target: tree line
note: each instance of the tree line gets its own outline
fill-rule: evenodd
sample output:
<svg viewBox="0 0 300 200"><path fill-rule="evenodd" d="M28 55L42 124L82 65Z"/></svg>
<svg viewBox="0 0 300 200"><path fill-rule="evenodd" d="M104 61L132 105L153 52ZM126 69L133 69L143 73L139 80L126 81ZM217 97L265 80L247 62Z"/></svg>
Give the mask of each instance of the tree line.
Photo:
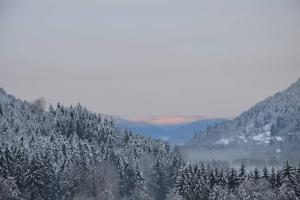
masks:
<svg viewBox="0 0 300 200"><path fill-rule="evenodd" d="M185 166L176 173L175 186L178 193L184 200L202 200L251 199L269 199L288 200L299 199L300 195L300 164L298 168L294 167L287 161L282 168L278 169L265 167L261 170L255 169L251 170L247 170L243 163L239 169L233 168L228 169L216 168L210 168L209 165L199 164L190 164Z"/></svg>

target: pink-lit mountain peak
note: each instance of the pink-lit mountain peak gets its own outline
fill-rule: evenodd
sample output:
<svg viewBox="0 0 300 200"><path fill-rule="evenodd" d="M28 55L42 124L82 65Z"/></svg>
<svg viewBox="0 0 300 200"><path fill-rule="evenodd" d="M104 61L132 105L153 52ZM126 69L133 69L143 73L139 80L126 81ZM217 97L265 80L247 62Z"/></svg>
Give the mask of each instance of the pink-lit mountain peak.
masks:
<svg viewBox="0 0 300 200"><path fill-rule="evenodd" d="M190 123L196 121L204 119L207 119L207 117L201 116L159 116L161 117L157 117L141 120L142 121L152 124L162 125L166 125L183 124Z"/></svg>

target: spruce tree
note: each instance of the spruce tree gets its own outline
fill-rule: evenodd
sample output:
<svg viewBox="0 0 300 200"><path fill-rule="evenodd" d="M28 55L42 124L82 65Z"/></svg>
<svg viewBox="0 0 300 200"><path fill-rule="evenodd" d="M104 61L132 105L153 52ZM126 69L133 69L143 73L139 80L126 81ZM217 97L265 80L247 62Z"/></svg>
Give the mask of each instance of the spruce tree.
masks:
<svg viewBox="0 0 300 200"><path fill-rule="evenodd" d="M56 179L53 165L52 164L49 155L45 154L41 159L42 164L43 180L42 180L45 184L43 187L43 198L51 200L56 198L58 196L59 192L58 188L56 184Z"/></svg>
<svg viewBox="0 0 300 200"><path fill-rule="evenodd" d="M209 175L209 184L210 188L212 188L216 185L217 181L216 177L213 170L210 170Z"/></svg>
<svg viewBox="0 0 300 200"><path fill-rule="evenodd" d="M298 164L298 167L296 171L296 178L298 183L300 183L300 164Z"/></svg>
<svg viewBox="0 0 300 200"><path fill-rule="evenodd" d="M219 185L223 187L227 187L227 183L226 178L224 174L224 170L222 168L218 174L218 185Z"/></svg>
<svg viewBox="0 0 300 200"><path fill-rule="evenodd" d="M234 168L231 168L227 175L227 187L230 192L234 192L239 185L240 182L236 171Z"/></svg>
<svg viewBox="0 0 300 200"><path fill-rule="evenodd" d="M276 187L279 188L281 187L282 183L282 175L280 171L277 171L276 176Z"/></svg>
<svg viewBox="0 0 300 200"><path fill-rule="evenodd" d="M268 181L269 181L270 177L269 172L267 168L268 167L264 167L263 172L263 178Z"/></svg>
<svg viewBox="0 0 300 200"><path fill-rule="evenodd" d="M269 181L270 184L273 190L274 189L276 188L276 173L274 167L272 167L270 176Z"/></svg>
<svg viewBox="0 0 300 200"><path fill-rule="evenodd" d="M165 199L166 197L166 191L167 191L165 183L166 180L164 179L166 178L164 173L162 164L157 160L154 164L153 169L152 179L153 181L152 190L156 200Z"/></svg>
<svg viewBox="0 0 300 200"><path fill-rule="evenodd" d="M246 178L246 171L244 163L242 163L239 170L239 176L240 182L243 182Z"/></svg>
<svg viewBox="0 0 300 200"><path fill-rule="evenodd" d="M184 196L185 194L185 169L180 169L176 174L176 180L175 184L176 190L179 194L179 195Z"/></svg>
<svg viewBox="0 0 300 200"><path fill-rule="evenodd" d="M2 117L3 116L3 112L2 105L0 105L0 116Z"/></svg>
<svg viewBox="0 0 300 200"><path fill-rule="evenodd" d="M260 176L260 171L256 168L255 167L253 175L254 181L258 181L261 177Z"/></svg>
<svg viewBox="0 0 300 200"><path fill-rule="evenodd" d="M286 161L284 166L283 169L283 180L284 182L288 182L292 184L293 185L297 184L296 183L296 179L294 173L294 171L292 167L289 162L290 161Z"/></svg>
<svg viewBox="0 0 300 200"><path fill-rule="evenodd" d="M4 134L8 131L8 128L9 130L8 123L6 121L4 121L1 126L1 129L0 129L3 135Z"/></svg>
<svg viewBox="0 0 300 200"><path fill-rule="evenodd" d="M4 154L5 156L5 160L7 168L8 176L14 177L15 173L15 172L14 168L16 167L16 163L14 161L13 155L9 148L7 147L6 146Z"/></svg>
<svg viewBox="0 0 300 200"><path fill-rule="evenodd" d="M24 186L26 190L26 192L28 196L28 200L42 200L45 190L44 191L46 184L47 186L47 182L45 182L44 175L43 166L38 156L34 156L30 162L28 167L29 167L27 172L24 175Z"/></svg>
<svg viewBox="0 0 300 200"><path fill-rule="evenodd" d="M4 178L6 179L8 176L7 162L5 161L5 157L4 157L3 152L0 147L0 175Z"/></svg>

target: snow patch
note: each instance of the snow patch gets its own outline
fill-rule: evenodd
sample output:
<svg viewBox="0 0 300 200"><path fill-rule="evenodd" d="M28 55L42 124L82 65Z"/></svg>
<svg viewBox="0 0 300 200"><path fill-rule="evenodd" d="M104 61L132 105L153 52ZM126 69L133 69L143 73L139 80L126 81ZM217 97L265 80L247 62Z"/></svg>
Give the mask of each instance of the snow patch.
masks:
<svg viewBox="0 0 300 200"><path fill-rule="evenodd" d="M282 152L281 149L276 149L276 153L281 153Z"/></svg>
<svg viewBox="0 0 300 200"><path fill-rule="evenodd" d="M270 132L267 132L263 133L253 136L252 139L258 141L265 141L267 138L269 141L270 138L269 137L271 133Z"/></svg>
<svg viewBox="0 0 300 200"><path fill-rule="evenodd" d="M269 131L253 136L252 139L256 141L257 143L262 144L262 143L269 144L271 139L270 134L271 136L271 132Z"/></svg>
<svg viewBox="0 0 300 200"><path fill-rule="evenodd" d="M169 136L165 136L161 137L162 140L167 141L169 140Z"/></svg>
<svg viewBox="0 0 300 200"><path fill-rule="evenodd" d="M272 122L268 124L267 124L263 127L264 131L270 131L271 130Z"/></svg>
<svg viewBox="0 0 300 200"><path fill-rule="evenodd" d="M239 135L239 138L242 142L247 143L248 141L245 136L241 135L240 137Z"/></svg>
<svg viewBox="0 0 300 200"><path fill-rule="evenodd" d="M248 124L247 128L251 128L255 127L255 124L253 123L249 123L251 124Z"/></svg>
<svg viewBox="0 0 300 200"><path fill-rule="evenodd" d="M228 145L229 144L231 140L227 138L228 139L225 138L223 138L219 140L214 144L221 144Z"/></svg>

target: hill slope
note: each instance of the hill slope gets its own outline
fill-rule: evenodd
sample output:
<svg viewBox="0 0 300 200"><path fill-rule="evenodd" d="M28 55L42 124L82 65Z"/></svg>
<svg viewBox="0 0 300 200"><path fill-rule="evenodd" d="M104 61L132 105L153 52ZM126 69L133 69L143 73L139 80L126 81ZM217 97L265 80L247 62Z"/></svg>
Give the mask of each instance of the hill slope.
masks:
<svg viewBox="0 0 300 200"><path fill-rule="evenodd" d="M270 97L246 111L236 118L232 120L222 123L200 133L186 143L184 149L189 158L204 159L216 159L237 161L242 159L253 160L256 162L267 160L270 164L284 159L299 160L300 150L299 144L300 140L300 78L296 83L292 84L289 88Z"/></svg>
<svg viewBox="0 0 300 200"><path fill-rule="evenodd" d="M174 169L174 162L177 158L168 144L160 140L155 140L121 131L116 127L114 122L106 119L100 115L89 111L80 105L68 107L59 104L54 108L49 106L49 111L44 111L42 101L30 103L17 99L0 88L0 199L15 199L22 200L43 199L56 200L91 199L107 199L116 200L141 199L153 196L157 199L161 199L166 194L170 188L167 182L172 180ZM152 188L152 184L157 184L156 188Z"/></svg>

